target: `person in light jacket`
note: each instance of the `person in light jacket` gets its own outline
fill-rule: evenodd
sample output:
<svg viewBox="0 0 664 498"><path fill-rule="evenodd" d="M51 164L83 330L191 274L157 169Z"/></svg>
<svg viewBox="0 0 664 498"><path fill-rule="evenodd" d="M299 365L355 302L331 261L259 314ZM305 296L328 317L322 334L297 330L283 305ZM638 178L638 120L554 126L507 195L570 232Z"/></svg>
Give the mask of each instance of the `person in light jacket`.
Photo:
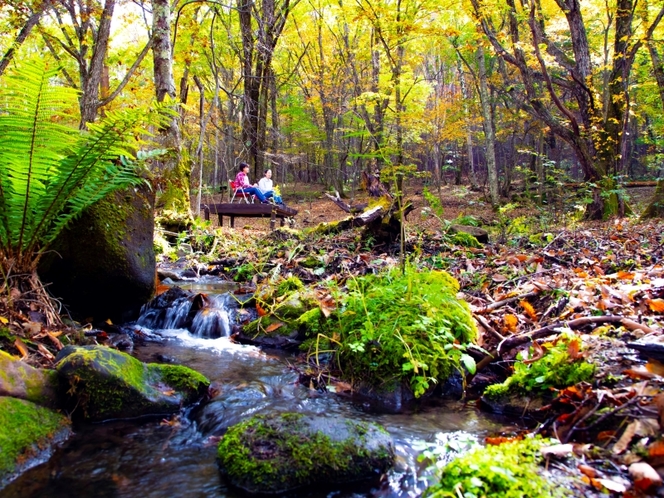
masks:
<svg viewBox="0 0 664 498"><path fill-rule="evenodd" d="M258 188L263 194L267 199L272 198L276 204L283 204L281 197L274 192L273 183L271 179L272 173L270 169L265 171L264 175L258 183Z"/></svg>

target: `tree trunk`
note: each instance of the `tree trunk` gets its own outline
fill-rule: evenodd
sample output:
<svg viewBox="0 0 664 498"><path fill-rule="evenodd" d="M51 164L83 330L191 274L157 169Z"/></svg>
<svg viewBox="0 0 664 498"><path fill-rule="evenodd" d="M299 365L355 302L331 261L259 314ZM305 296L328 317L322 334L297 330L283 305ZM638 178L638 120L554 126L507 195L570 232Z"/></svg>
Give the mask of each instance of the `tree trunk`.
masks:
<svg viewBox="0 0 664 498"><path fill-rule="evenodd" d="M484 50L480 43L476 52L478 65L478 74L481 105L485 138L487 169L490 202L494 206L499 205L499 191L495 152L495 135L487 85L487 78L485 62Z"/></svg>
<svg viewBox="0 0 664 498"><path fill-rule="evenodd" d="M649 204L641 215L641 219L662 218L664 217L664 179L658 179L657 186L655 192L652 199Z"/></svg>
<svg viewBox="0 0 664 498"><path fill-rule="evenodd" d="M38 24L41 17L47 8L50 8L51 2L53 0L45 0L38 3L35 8L31 13L14 40L9 46L4 55L0 61L0 75L2 75L17 51L30 34L33 28Z"/></svg>
<svg viewBox="0 0 664 498"><path fill-rule="evenodd" d="M159 140L162 146L168 150L169 154L165 160L159 162L157 166L164 182L164 191L158 203L164 209L189 214L190 208L189 180L191 168L181 157L181 138L177 112L169 120L168 124L160 130ZM175 106L176 92L173 73L173 64L171 38L171 12L169 0L152 0L153 14L153 48L154 82L156 94L158 102L165 102L168 98Z"/></svg>

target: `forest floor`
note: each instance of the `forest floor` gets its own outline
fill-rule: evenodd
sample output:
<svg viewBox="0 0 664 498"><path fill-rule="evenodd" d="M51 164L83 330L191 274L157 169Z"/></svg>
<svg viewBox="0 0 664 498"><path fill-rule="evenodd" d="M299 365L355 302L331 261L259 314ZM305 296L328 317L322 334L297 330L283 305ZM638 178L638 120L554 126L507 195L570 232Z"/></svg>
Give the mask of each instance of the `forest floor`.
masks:
<svg viewBox="0 0 664 498"><path fill-rule="evenodd" d="M478 358L478 371L469 384L469 392L481 393L485 386L503 381L512 371L518 351L530 364L557 346L563 332L575 334L582 340L568 346L569 361L594 363L594 380L564 389L552 389L538 401L536 396L523 396L520 404L492 407L510 414L527 417L540 434L556 438L561 444L550 449L547 463L572 477L580 497L604 492L627 496L661 495L664 472L664 334L664 224L660 221L640 222L636 217L593 223L577 221L572 205L540 207L518 201L497 213L476 192L448 185L433 191L441 200L440 216L422 216L425 201L420 187L412 186L405 195L416 207L407 219L407 252L428 267L449 271L459 282L464 299L469 303L480 330L479 345L494 357ZM312 285L339 270L358 274L397 263L398 244L371 244L371 240L360 240L353 230L334 235L305 241L299 255L277 254L259 266L265 273L279 264ZM345 219L347 215L319 191L305 190L289 195L286 189L285 202L299 211L294 228L304 228ZM477 223L490 232L490 243L480 248L459 247L449 243L444 220ZM244 219L236 223L235 235L246 241L269 238L268 219ZM650 187L629 190L631 206L637 214L643 209L653 191ZM326 271L315 274L302 263L313 253L327 263ZM518 430L487 439L488 443L522 437ZM241 268L252 262L245 255L237 261ZM367 200L360 196L346 201L353 205Z"/></svg>
<svg viewBox="0 0 664 498"><path fill-rule="evenodd" d="M470 379L470 392L480 393L485 386L503 381L512 371L519 351L533 362L555 347L563 330L581 337L580 346L568 346L570 360L595 363L594 380L564 389L550 389L543 404L519 407L541 434L557 438L561 444L549 450L550 465L563 470L576 479L578 495L613 492L626 496L645 496L661 491L661 477L664 473L664 353L664 221L641 222L634 218L588 223L575 220L572 198L565 205L540 208L531 203L515 202L495 213L479 194L453 185L431 190L442 202L436 216L423 214L426 205L421 186L411 185L405 195L416 207L406 221L406 252L423 266L447 271L459 281L463 298L469 303L480 330L477 374ZM366 274L399 262L399 244L377 242L353 229L332 235L312 235L292 243L269 231L269 219L238 219L235 229L199 226L188 236L194 251L171 263L216 273L249 286L277 269L296 275L311 286L335 275ZM0 347L35 365L49 366L61 345L60 334L75 336L71 331L47 331L18 316L0 316ZM286 186L283 190L286 204L298 210L293 228L306 228L347 218L346 214L316 188ZM489 231L490 243L480 247L462 247L450 241L445 220L478 224ZM629 190L634 211L638 213L652 195L652 187ZM305 263L313 255L322 263L317 272ZM486 441L523 437L519 430ZM346 202L356 204L367 200L362 194Z"/></svg>

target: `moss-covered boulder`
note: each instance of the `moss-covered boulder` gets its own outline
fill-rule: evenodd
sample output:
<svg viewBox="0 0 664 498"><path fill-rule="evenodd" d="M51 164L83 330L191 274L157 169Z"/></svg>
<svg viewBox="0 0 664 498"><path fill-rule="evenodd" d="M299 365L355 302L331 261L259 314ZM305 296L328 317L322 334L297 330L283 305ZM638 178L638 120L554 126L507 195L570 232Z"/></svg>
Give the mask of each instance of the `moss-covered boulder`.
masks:
<svg viewBox="0 0 664 498"><path fill-rule="evenodd" d="M5 352L0 350L0 396L9 396L22 399L53 408L58 407L58 376L54 370L40 369L35 368L25 363L19 359Z"/></svg>
<svg viewBox="0 0 664 498"><path fill-rule="evenodd" d="M283 494L299 488L315 485L329 486L377 478L391 467L394 458L393 443L388 433L375 423L357 422L337 417L333 418L290 413L254 417L230 428L218 446L218 455L222 472L231 485L251 494Z"/></svg>
<svg viewBox="0 0 664 498"><path fill-rule="evenodd" d="M81 347L70 346L62 350L57 358L56 370L64 381L72 405L85 419L99 421L117 418L130 418L148 415L162 415L176 412L183 406L195 402L206 394L210 383L204 376L184 366L160 364L145 364L125 353L101 346Z"/></svg>
<svg viewBox="0 0 664 498"><path fill-rule="evenodd" d="M0 397L0 490L22 472L44 461L49 456L55 444L65 440L71 433L69 419L61 414L26 400L10 397Z"/></svg>
<svg viewBox="0 0 664 498"><path fill-rule="evenodd" d="M449 234L463 234L468 235L474 237L475 241L481 244L487 244L489 241L489 235L487 231L483 229L478 227L454 224L449 227ZM470 244L466 243L467 244L459 244L462 245L466 245L472 247L476 247L471 242ZM459 241L463 241L463 236L459 237ZM467 241L468 239L464 239Z"/></svg>
<svg viewBox="0 0 664 498"><path fill-rule="evenodd" d="M39 270L42 281L53 283L49 289L53 294L61 298L74 314L99 320L111 318L114 322L134 318L140 309L154 294L156 267L153 239L154 225L154 193L146 186L116 192L92 206L55 240L51 252L43 257Z"/></svg>
<svg viewBox="0 0 664 498"><path fill-rule="evenodd" d="M260 316L243 327L236 337L239 342L274 348L289 349L298 347L311 331L311 321L315 318L312 314L319 313L319 302L317 298L315 289L305 288L304 284L296 277L290 277L273 284L269 283L257 290L254 301L259 310Z"/></svg>

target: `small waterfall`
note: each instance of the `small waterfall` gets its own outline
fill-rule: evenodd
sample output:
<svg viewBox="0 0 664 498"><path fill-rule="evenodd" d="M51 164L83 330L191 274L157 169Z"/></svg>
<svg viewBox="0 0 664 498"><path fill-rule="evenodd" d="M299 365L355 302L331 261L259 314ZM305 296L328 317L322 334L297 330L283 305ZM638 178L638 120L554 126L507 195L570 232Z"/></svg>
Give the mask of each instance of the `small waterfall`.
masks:
<svg viewBox="0 0 664 498"><path fill-rule="evenodd" d="M228 313L225 309L211 308L206 308L199 311L193 319L190 329L192 335L202 338L207 338L230 337L230 322Z"/></svg>
<svg viewBox="0 0 664 498"><path fill-rule="evenodd" d="M194 337L214 339L221 337L229 337L231 333L231 323L238 304L233 295L229 293L217 294L195 293L177 288L173 288L154 299L144 307L136 324L151 329L187 329Z"/></svg>

